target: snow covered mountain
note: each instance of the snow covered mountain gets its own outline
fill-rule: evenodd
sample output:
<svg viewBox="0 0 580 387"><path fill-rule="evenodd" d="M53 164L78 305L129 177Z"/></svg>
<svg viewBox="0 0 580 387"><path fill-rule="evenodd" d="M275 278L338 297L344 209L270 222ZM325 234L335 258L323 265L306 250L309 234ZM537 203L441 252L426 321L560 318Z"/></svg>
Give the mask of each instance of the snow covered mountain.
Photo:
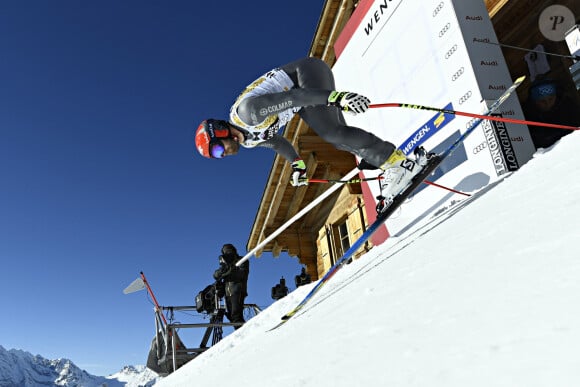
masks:
<svg viewBox="0 0 580 387"><path fill-rule="evenodd" d="M126 387L146 387L153 386L160 378L156 373L147 368L143 364L138 366L126 366L120 371L107 377L107 379L111 379L116 380L123 383L122 385Z"/></svg>
<svg viewBox="0 0 580 387"><path fill-rule="evenodd" d="M7 350L0 345L0 387L29 387L52 386L75 387L148 387L154 385L159 378L155 373L143 366L127 366L117 373L106 377L92 375L81 369L68 359L49 360L38 355L33 355L29 352L13 349Z"/></svg>

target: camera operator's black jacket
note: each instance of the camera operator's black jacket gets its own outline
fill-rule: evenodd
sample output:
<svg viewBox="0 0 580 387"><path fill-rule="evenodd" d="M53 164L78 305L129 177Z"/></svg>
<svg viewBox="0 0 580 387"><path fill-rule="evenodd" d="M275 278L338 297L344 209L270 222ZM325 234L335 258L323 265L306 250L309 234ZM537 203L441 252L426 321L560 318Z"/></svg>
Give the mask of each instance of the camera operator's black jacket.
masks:
<svg viewBox="0 0 580 387"><path fill-rule="evenodd" d="M244 300L247 295L247 282L249 274L249 263L247 260L238 267L236 264L242 257L235 252L223 254L219 257L220 267L214 273L214 278L219 281L223 279L225 283L225 293L227 313L226 314L231 323L244 323L245 321L243 316ZM238 325L236 329L240 327Z"/></svg>
<svg viewBox="0 0 580 387"><path fill-rule="evenodd" d="M214 273L214 279L218 280L223 279L225 282L225 288L226 296L232 296L236 294L242 294L245 298L247 295L247 282L249 274L249 261L244 261L239 267L235 265L242 257L237 254L224 254L219 257L220 266Z"/></svg>

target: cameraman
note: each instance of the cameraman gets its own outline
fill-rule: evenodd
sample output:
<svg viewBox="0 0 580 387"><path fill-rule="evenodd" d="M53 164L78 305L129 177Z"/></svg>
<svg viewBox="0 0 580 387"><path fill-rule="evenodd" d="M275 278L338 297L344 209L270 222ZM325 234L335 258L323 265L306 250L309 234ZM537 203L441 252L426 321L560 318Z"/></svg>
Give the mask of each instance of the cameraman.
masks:
<svg viewBox="0 0 580 387"><path fill-rule="evenodd" d="M243 315L244 301L247 294L247 283L249 272L249 261L246 261L238 267L236 264L242 257L237 252L236 248L231 243L223 245L219 259L220 267L214 273L213 277L218 281L224 279L225 285L226 315L231 323L245 323ZM234 327L237 329L242 325Z"/></svg>
<svg viewBox="0 0 580 387"><path fill-rule="evenodd" d="M301 274L296 276L295 277L295 282L296 288L303 285L311 283L311 277L310 275L306 273L306 268L302 266Z"/></svg>

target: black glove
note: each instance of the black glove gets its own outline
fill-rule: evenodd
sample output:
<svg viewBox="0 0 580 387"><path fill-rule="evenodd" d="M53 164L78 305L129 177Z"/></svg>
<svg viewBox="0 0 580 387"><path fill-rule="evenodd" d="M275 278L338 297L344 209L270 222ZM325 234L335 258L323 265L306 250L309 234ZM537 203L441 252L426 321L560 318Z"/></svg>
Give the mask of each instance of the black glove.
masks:
<svg viewBox="0 0 580 387"><path fill-rule="evenodd" d="M215 280L219 280L229 275L230 274L232 269L230 265L229 265L224 261L225 262L220 262L220 267L215 271L213 276Z"/></svg>

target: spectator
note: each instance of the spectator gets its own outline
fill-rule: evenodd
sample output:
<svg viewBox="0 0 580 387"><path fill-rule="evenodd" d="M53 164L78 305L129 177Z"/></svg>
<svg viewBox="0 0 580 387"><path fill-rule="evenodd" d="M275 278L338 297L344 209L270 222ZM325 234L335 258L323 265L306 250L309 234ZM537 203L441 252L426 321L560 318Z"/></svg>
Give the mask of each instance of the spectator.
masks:
<svg viewBox="0 0 580 387"><path fill-rule="evenodd" d="M271 296L274 300L278 300L288 295L289 290L286 284L284 277L281 277L279 284L277 284L272 288L271 292Z"/></svg>
<svg viewBox="0 0 580 387"><path fill-rule="evenodd" d="M528 98L524 107L526 119L533 121L572 126L580 126L580 109L569 96L563 94L560 87L556 81L548 79L534 81L529 89ZM572 130L529 125L530 134L536 149L550 147L565 135L572 133Z"/></svg>
<svg viewBox="0 0 580 387"><path fill-rule="evenodd" d="M303 286L301 285L309 284L311 281L311 277L310 275L306 273L306 269L307 268L303 267L302 268L300 275L295 276L295 283L296 287Z"/></svg>
<svg viewBox="0 0 580 387"><path fill-rule="evenodd" d="M238 253L235 247L231 244L225 244L222 248L219 260L220 267L214 273L213 277L218 281L223 279L225 283L226 316L231 323L244 323L245 321L243 314L245 296L247 298L247 284L249 273L249 261L246 261L239 266L235 264L242 258ZM242 325L234 327L237 329Z"/></svg>

